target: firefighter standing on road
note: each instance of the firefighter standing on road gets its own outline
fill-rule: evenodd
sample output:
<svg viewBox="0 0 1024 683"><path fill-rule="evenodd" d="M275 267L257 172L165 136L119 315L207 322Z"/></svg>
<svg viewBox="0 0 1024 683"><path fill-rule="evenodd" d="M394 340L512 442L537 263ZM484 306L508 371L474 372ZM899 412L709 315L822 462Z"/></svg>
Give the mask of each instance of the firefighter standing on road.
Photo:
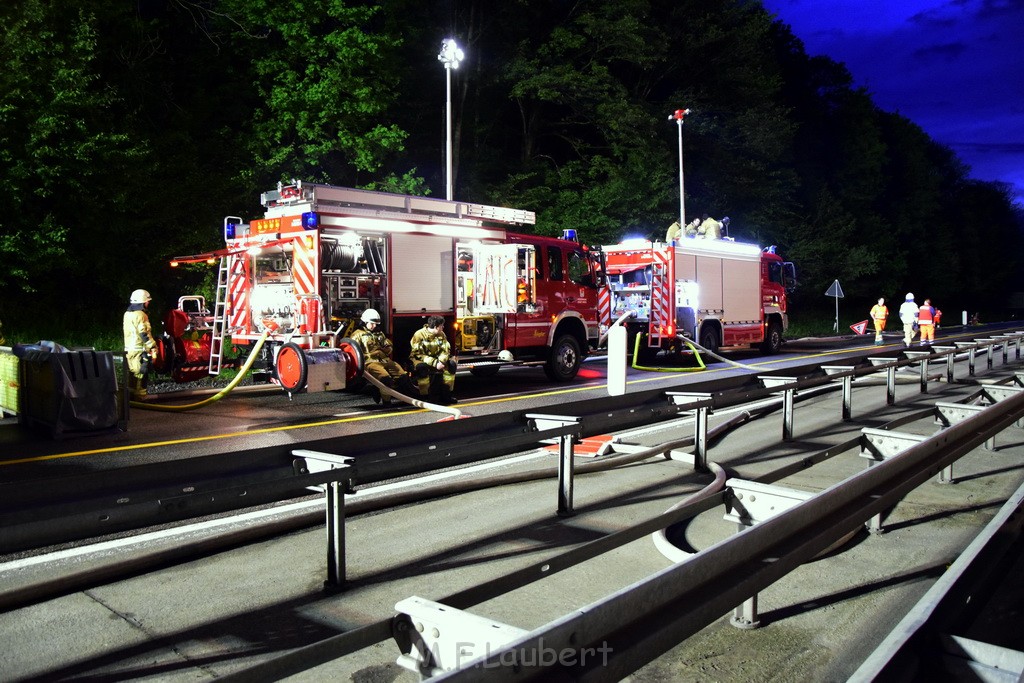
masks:
<svg viewBox="0 0 1024 683"><path fill-rule="evenodd" d="M934 340L934 326L936 310L931 304L930 299L925 299L923 305L919 308L918 321L920 332L920 343L923 345L931 345Z"/></svg>
<svg viewBox="0 0 1024 683"><path fill-rule="evenodd" d="M888 315L888 310L884 303L884 298L879 298L877 304L872 307L870 311L870 316L874 324L875 332L875 345L883 345L883 335Z"/></svg>
<svg viewBox="0 0 1024 683"><path fill-rule="evenodd" d="M909 347L913 339L915 332L914 328L919 314L919 308L914 299L913 293L908 293L904 302L899 309L899 316L903 325L905 345Z"/></svg>
<svg viewBox="0 0 1024 683"><path fill-rule="evenodd" d="M449 405L457 402L452 393L454 386L456 363L451 357L451 346L444 333L444 319L440 316L435 315L428 318L424 327L416 331L412 337L410 357L413 367L413 376L418 386L420 395L426 397L431 402L443 405Z"/></svg>
<svg viewBox="0 0 1024 683"><path fill-rule="evenodd" d="M366 309L361 316L362 327L353 333L352 339L361 345L364 355L364 372L386 386L406 395L413 394L413 387L408 374L393 358L393 346L391 340L380 330L381 316L375 309ZM382 396L377 387L371 385L371 394L376 402L382 402L386 405L391 403L391 396Z"/></svg>
<svg viewBox="0 0 1024 683"><path fill-rule="evenodd" d="M127 364L132 377L130 389L132 397L137 400L144 400L147 395L148 374L151 361L157 358L157 347L152 335L151 325L146 310L151 299L149 292L138 288L131 293L129 305L124 314L123 321L124 344Z"/></svg>

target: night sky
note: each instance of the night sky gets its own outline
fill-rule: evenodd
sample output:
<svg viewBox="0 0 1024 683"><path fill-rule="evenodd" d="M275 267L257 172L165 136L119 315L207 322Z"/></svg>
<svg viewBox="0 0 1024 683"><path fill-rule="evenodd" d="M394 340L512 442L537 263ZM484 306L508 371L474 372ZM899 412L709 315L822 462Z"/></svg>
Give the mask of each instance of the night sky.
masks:
<svg viewBox="0 0 1024 683"><path fill-rule="evenodd" d="M763 5L791 28L811 55L825 55L847 66L857 86L865 86L880 109L898 113L920 125L934 140L951 148L971 169L972 178L1010 183L1015 201L1024 207L1024 0L762 0Z"/></svg>

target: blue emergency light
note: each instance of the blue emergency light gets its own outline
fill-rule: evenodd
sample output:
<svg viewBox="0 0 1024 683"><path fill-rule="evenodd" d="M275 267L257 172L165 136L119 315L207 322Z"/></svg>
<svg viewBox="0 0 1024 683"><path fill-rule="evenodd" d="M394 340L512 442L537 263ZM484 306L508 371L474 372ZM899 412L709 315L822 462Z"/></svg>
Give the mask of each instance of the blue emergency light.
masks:
<svg viewBox="0 0 1024 683"><path fill-rule="evenodd" d="M319 214L315 212L306 212L301 215L302 226L306 230L314 230L319 228L320 223L319 218Z"/></svg>
<svg viewBox="0 0 1024 683"><path fill-rule="evenodd" d="M235 223L229 223L231 222L225 224L225 237L228 241L236 238L237 226Z"/></svg>
<svg viewBox="0 0 1024 683"><path fill-rule="evenodd" d="M562 239L569 241L577 241L577 229L563 229Z"/></svg>

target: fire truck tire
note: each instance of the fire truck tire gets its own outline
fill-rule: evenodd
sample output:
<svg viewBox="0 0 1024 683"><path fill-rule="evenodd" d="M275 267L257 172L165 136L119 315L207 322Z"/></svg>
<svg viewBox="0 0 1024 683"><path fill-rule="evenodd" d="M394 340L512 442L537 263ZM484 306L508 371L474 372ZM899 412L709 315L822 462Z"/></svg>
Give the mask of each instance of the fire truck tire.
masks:
<svg viewBox="0 0 1024 683"><path fill-rule="evenodd" d="M718 332L716 328L710 325L703 328L700 333L700 340L698 344L711 353L718 353L720 342Z"/></svg>
<svg viewBox="0 0 1024 683"><path fill-rule="evenodd" d="M278 379L283 389L290 393L300 392L306 387L308 364L303 350L292 341L283 345L277 355L275 362L275 367Z"/></svg>
<svg viewBox="0 0 1024 683"><path fill-rule="evenodd" d="M341 350L346 356L346 386L357 390L361 388L361 384L364 367L364 358L362 348L360 344L351 338L346 337L337 340L337 348Z"/></svg>
<svg viewBox="0 0 1024 683"><path fill-rule="evenodd" d="M563 382L572 380L578 373L582 358L579 343L574 336L567 334L557 338L551 348L544 369L547 377L553 381Z"/></svg>
<svg viewBox="0 0 1024 683"><path fill-rule="evenodd" d="M766 354L774 354L779 352L783 343L783 333L781 324L777 320L773 320L769 323L764 342L761 345L761 350Z"/></svg>

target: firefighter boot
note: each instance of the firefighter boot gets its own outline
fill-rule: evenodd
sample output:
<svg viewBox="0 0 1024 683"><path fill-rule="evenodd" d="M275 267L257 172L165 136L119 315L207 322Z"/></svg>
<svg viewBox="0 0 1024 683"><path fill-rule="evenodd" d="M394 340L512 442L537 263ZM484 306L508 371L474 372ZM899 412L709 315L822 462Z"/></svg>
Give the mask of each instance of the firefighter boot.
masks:
<svg viewBox="0 0 1024 683"><path fill-rule="evenodd" d="M407 373L406 375L402 375L395 381L395 388L397 392L410 397L414 397L420 394L418 387L414 385L410 376Z"/></svg>
<svg viewBox="0 0 1024 683"><path fill-rule="evenodd" d="M139 401L147 400L148 394L146 387L145 377L139 377L132 374L130 389L132 400Z"/></svg>
<svg viewBox="0 0 1024 683"><path fill-rule="evenodd" d="M380 399L380 403L384 406L390 406L393 401L392 395L384 391L379 391ZM381 378L381 383L389 389L395 389L395 381L390 377Z"/></svg>

